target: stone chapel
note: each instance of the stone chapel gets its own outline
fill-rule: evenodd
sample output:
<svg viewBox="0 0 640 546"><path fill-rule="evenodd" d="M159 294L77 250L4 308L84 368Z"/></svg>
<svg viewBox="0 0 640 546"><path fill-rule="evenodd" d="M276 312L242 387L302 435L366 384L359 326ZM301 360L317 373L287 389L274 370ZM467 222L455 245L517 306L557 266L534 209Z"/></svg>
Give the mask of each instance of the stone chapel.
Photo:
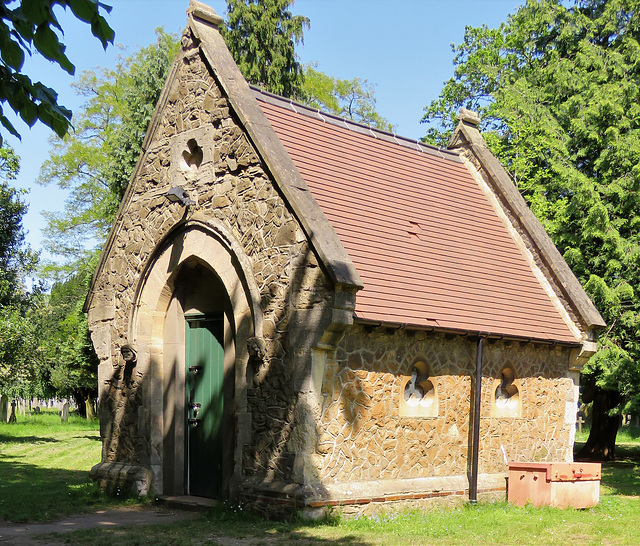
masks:
<svg viewBox="0 0 640 546"><path fill-rule="evenodd" d="M572 461L580 368L596 350L596 336L604 321L478 131L478 116L465 110L446 150L352 123L247 85L218 32L222 20L211 8L192 0L181 46L148 129L141 154L96 271L85 305L99 365L99 410L103 451L91 475L106 487L132 487L139 494L233 499L270 513L296 510L313 514L335 505L351 512L466 500L472 492L483 498L504 498L507 461Z"/></svg>

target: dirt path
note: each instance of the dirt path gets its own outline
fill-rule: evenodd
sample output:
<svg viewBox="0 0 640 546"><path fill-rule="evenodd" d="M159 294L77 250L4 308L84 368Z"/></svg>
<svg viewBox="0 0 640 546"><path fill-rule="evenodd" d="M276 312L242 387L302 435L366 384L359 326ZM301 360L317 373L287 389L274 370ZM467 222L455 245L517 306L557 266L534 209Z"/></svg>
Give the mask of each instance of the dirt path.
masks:
<svg viewBox="0 0 640 546"><path fill-rule="evenodd" d="M198 512L168 508L157 508L123 507L118 509L108 510L102 510L85 514L71 516L57 521L41 523L13 524L0 525L0 545L14 545L18 546L60 544L59 542L51 542L46 539L46 535L68 532L80 529L101 528L109 528L121 526L163 524L198 517Z"/></svg>

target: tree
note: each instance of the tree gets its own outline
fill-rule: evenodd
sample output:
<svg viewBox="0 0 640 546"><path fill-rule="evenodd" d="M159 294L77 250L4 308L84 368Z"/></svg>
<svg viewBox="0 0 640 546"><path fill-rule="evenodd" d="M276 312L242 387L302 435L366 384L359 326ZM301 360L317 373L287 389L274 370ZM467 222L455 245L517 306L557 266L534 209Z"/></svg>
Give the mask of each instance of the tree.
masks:
<svg viewBox="0 0 640 546"><path fill-rule="evenodd" d="M0 392L14 396L27 392L35 366L37 355L37 340L31 314L34 295L27 292L24 283L24 276L33 272L38 256L25 246L22 219L27 210L27 206L21 198L21 192L9 186L9 180L15 179L19 169L19 159L10 147L0 147Z"/></svg>
<svg viewBox="0 0 640 546"><path fill-rule="evenodd" d="M22 223L22 219L27 210L27 205L21 197L24 192L11 187L8 181L16 178L19 168L19 160L14 151L9 147L4 146L0 148L0 306L16 305L22 309L28 302L23 282L24 275L32 271L38 257L24 245L24 233Z"/></svg>
<svg viewBox="0 0 640 546"><path fill-rule="evenodd" d="M25 398L37 393L33 382L38 366L38 339L33 319L33 314L30 309L24 312L17 306L0 306L0 393L13 397L21 397Z"/></svg>
<svg viewBox="0 0 640 546"><path fill-rule="evenodd" d="M21 119L31 127L38 119L55 131L59 136L63 136L68 130L72 112L58 104L57 92L39 82L32 82L29 76L22 73L25 56L34 52L53 62L73 76L75 68L65 54L65 47L60 41L58 33L64 33L52 8L57 5L70 8L76 18L90 24L93 35L99 39L106 50L108 43L113 43L114 33L100 13L100 9L108 12L112 9L97 0L20 0L17 6L10 8L15 2L1 2L0 10L0 103L7 103ZM19 138L19 133L4 114L0 105L0 122L8 132Z"/></svg>
<svg viewBox="0 0 640 546"><path fill-rule="evenodd" d="M301 66L294 47L303 41L304 28L310 28L309 18L299 15L293 16L290 10L293 0L227 0L227 24L220 29L225 42L241 72L250 83L264 86L266 90L287 97L291 97L311 106L348 119L392 132L393 126L376 112L373 84L360 78L341 80L327 75L312 65Z"/></svg>
<svg viewBox="0 0 640 546"><path fill-rule="evenodd" d="M38 181L42 186L54 183L70 192L63 213L46 213L47 225L44 231L46 248L53 254L63 257L65 261L61 264L49 264L45 274L64 277L79 270L90 255L101 246L111 225L140 153L146 130L178 47L178 38L158 29L156 42L124 59L112 70L103 69L100 74L90 71L84 73L74 88L88 100L74 118L74 126L69 134L55 142L49 158L42 166Z"/></svg>
<svg viewBox="0 0 640 546"><path fill-rule="evenodd" d="M227 0L227 23L220 29L225 41L241 72L250 83L263 85L268 91L288 97L296 97L301 95L303 72L295 51L295 45L303 42L303 30L310 27L309 18L300 15L294 16L290 10L293 0Z"/></svg>
<svg viewBox="0 0 640 546"><path fill-rule="evenodd" d="M304 79L301 89L302 94L301 99L304 103L312 107L324 110L332 114L383 130L391 132L395 129L390 123L376 112L375 107L376 101L374 93L374 86L365 79L355 78L348 80L343 80L329 76L319 70L313 65L306 65L304 69Z"/></svg>
<svg viewBox="0 0 640 546"><path fill-rule="evenodd" d="M85 399L95 399L97 386L97 368L99 361L91 343L86 316L82 311L84 301L97 260L97 253L94 258L83 264L80 270L65 281L54 284L50 293L35 315L40 339L40 363L32 380L40 391L50 396L73 397L81 414L85 413Z"/></svg>
<svg viewBox="0 0 640 546"><path fill-rule="evenodd" d="M63 138L56 141L48 159L42 166L38 182L44 185L54 183L71 191L63 213L48 213L45 231L45 243L49 251L66 259L63 263L49 263L43 273L57 280L45 302L40 307L36 318L40 335L40 365L30 382L41 390L55 395L74 398L81 414L92 405L84 403L95 398L98 359L91 343L86 316L82 311L83 305L102 245L113 220L141 151L143 139L178 46L178 38L158 29L155 43L122 60L113 70L103 70L99 75L94 72L85 72L76 85L78 92L87 98L87 102L75 117L73 130Z"/></svg>
<svg viewBox="0 0 640 546"><path fill-rule="evenodd" d="M640 14L636 0L581 0L570 3L559 0L530 0L497 29L467 28L463 44L455 48L455 76L446 82L440 97L426 108L424 120L432 123L426 139L442 143L451 133L453 112L462 107L478 110L483 118L482 128L492 150L499 157L609 325L600 335L600 349L583 369L583 401L594 401L594 425L581 458L611 459L615 453L615 434L621 422L620 412L640 411L639 281L640 241L638 233L640 202L640 43Z"/></svg>

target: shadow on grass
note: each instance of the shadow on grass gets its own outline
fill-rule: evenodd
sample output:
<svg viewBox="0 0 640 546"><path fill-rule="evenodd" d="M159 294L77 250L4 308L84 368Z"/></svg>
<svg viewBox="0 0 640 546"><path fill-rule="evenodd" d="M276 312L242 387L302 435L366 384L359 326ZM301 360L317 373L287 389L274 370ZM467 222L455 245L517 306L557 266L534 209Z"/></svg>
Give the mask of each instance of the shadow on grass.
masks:
<svg viewBox="0 0 640 546"><path fill-rule="evenodd" d="M82 433L74 435L68 437L71 438L77 438L86 439L92 441L102 442L102 440L98 433L89 435L90 434L83 433Z"/></svg>
<svg viewBox="0 0 640 546"><path fill-rule="evenodd" d="M5 444L36 443L47 443L58 442L59 440L52 438L47 437L27 436L16 436L4 435L0 434L0 445Z"/></svg>
<svg viewBox="0 0 640 546"><path fill-rule="evenodd" d="M142 544L153 544L157 546L181 544L186 546L194 544L232 544L261 545L290 544L331 546L335 545L358 546L370 546L374 544L353 534L341 534L337 538L320 536L312 530L319 525L325 529L332 526L326 521L317 523L304 521L282 522L268 521L254 514L243 512L237 508L225 506L218 506L197 519L181 521L170 524L142 526L132 526L121 528L99 528L75 531L48 537L61 541L68 545L90 546L116 543L120 546L130 546Z"/></svg>
<svg viewBox="0 0 640 546"><path fill-rule="evenodd" d="M640 444L618 444L616 447L616 460L602 464L602 479L601 483L609 488L613 494L629 496L640 496Z"/></svg>
<svg viewBox="0 0 640 546"><path fill-rule="evenodd" d="M44 468L24 462L10 461L0 454L0 519L9 522L44 521L74 513L85 512L93 506L103 505L107 499L91 481L87 472L68 470Z"/></svg>
<svg viewBox="0 0 640 546"><path fill-rule="evenodd" d="M605 486L611 494L615 495L634 496L640 496L640 443L617 443L615 461L602 462L602 470L601 485ZM585 442L576 442L574 452L576 454Z"/></svg>

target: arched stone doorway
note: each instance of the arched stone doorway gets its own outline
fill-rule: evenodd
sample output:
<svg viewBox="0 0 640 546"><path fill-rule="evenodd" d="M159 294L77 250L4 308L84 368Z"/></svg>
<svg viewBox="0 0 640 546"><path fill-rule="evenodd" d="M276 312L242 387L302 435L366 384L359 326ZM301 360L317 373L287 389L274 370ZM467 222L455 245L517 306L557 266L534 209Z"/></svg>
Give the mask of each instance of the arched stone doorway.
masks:
<svg viewBox="0 0 640 546"><path fill-rule="evenodd" d="M138 349L140 367L147 370L148 388L145 394L150 441L150 464L153 475L153 487L157 493L173 495L188 494L223 498L233 495L234 481L240 475L241 447L250 433L246 404L246 370L248 358L247 340L261 336L262 324L258 291L252 276L249 259L230 233L222 225L192 221L175 228L167 236L150 261L139 287L130 335Z"/></svg>
<svg viewBox="0 0 640 546"><path fill-rule="evenodd" d="M166 314L163 338L164 419L163 444L163 491L167 494L185 494L217 498L229 496L229 478L233 473L234 429L233 421L235 344L235 329L230 301L220 278L193 256L183 264L176 278L173 296Z"/></svg>

